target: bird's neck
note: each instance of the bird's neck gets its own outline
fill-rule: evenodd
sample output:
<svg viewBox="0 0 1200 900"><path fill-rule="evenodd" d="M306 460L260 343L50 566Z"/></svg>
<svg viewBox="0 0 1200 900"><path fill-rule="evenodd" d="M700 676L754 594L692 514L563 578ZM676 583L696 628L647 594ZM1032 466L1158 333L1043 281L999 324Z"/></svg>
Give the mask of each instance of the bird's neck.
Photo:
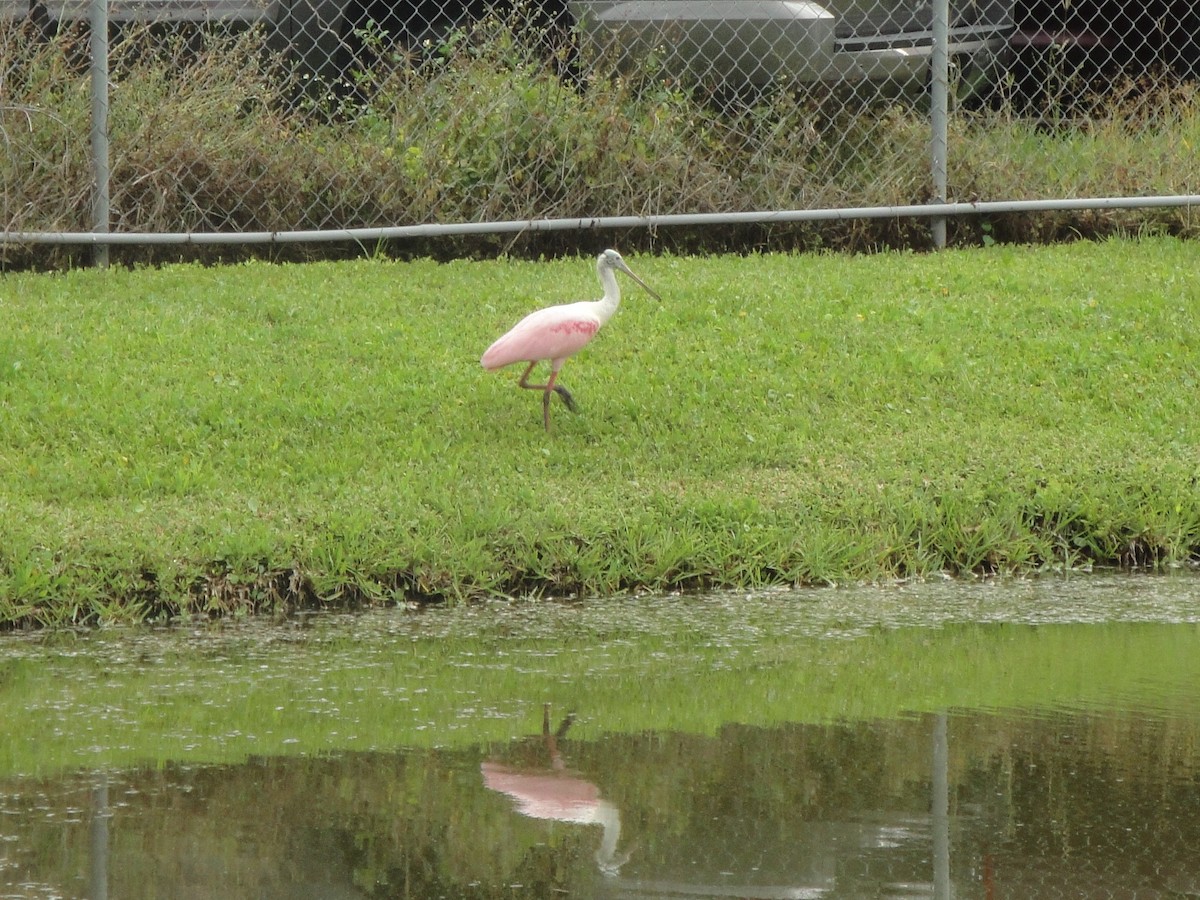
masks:
<svg viewBox="0 0 1200 900"><path fill-rule="evenodd" d="M596 309L603 325L616 312L620 301L620 290L613 270L606 267L601 267L598 274L604 290L604 294L601 300L597 301Z"/></svg>

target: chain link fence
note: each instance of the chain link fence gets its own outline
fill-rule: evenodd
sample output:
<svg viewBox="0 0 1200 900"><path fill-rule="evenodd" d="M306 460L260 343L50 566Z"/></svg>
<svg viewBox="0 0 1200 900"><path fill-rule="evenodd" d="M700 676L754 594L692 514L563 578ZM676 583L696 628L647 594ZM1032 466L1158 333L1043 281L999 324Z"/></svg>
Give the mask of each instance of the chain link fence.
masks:
<svg viewBox="0 0 1200 900"><path fill-rule="evenodd" d="M725 247L774 239L796 245L929 244L927 210L950 215L950 241L1032 240L1134 227L1196 233L1193 209L1200 191L1200 4L1186 0L800 0L109 0L0 0L0 252L8 265L37 263L52 245L272 243L454 236L456 251L511 243L536 232L609 225Z"/></svg>

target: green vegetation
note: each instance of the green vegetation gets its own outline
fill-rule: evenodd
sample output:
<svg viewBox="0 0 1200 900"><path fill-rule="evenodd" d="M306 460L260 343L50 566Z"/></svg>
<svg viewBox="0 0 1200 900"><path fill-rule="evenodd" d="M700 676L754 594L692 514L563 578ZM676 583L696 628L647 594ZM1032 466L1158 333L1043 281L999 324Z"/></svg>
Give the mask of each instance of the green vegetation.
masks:
<svg viewBox="0 0 1200 900"><path fill-rule="evenodd" d="M130 34L114 51L111 109L112 202L121 231L268 231L445 222L906 204L923 202L929 194L927 114L918 106L897 102L865 104L818 89L793 93L781 90L722 104L647 70L624 77L592 70L585 91L563 81L505 25L491 21L424 61L383 57L350 91L298 85L279 61L263 54L260 34L206 35L206 42L161 41L148 53L145 35ZM1200 97L1193 86L1143 81L1108 90L1084 110L1080 98L1047 100L1060 119L1022 115L1016 102L1000 102L997 109L956 111L950 134L950 199L996 199L1196 193L1200 188ZM0 181L8 230L86 231L90 228L87 72L79 64L79 35L41 44L13 30L0 31L0 58L20 61L0 83ZM929 244L926 222L879 220L766 226L631 236L624 244L664 241L676 249L921 247ZM1133 230L1196 235L1195 216L1185 208L1002 216L953 222L951 241L970 245L988 239L1027 241L1073 235L1093 237ZM535 234L517 237L480 236L416 247L420 254L493 256L501 248L523 256L574 251L575 236ZM254 247L113 248L114 261L228 258L264 252ZM9 246L0 258L9 268L60 265L78 250ZM272 256L361 253L360 247L269 247Z"/></svg>
<svg viewBox="0 0 1200 900"><path fill-rule="evenodd" d="M1034 572L1050 566L1181 564L1200 555L1200 426L1193 410L1200 370L1197 246L1172 238L1030 249L999 247L926 256L909 254L634 259L631 264L665 299L660 305L633 287L613 322L562 374L583 408L577 417L555 402L551 435L541 429L540 397L515 387L516 370L487 375L477 361L488 342L533 307L598 294L591 262L354 262L9 275L0 277L0 621L8 625L93 623L503 594L592 594L729 585L822 584L955 573Z"/></svg>

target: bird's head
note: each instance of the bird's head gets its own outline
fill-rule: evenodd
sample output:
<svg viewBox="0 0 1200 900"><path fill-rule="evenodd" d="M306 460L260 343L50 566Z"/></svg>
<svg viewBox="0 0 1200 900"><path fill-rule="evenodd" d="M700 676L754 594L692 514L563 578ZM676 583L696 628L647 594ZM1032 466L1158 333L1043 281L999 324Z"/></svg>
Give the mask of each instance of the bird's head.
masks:
<svg viewBox="0 0 1200 900"><path fill-rule="evenodd" d="M630 277L654 298L661 301L661 297L630 269L619 252L613 249L607 249L598 257L597 264L598 270L610 269L623 272Z"/></svg>
<svg viewBox="0 0 1200 900"><path fill-rule="evenodd" d="M619 252L614 249L606 249L600 255L598 259L599 264L606 267L615 269L624 270L628 268Z"/></svg>

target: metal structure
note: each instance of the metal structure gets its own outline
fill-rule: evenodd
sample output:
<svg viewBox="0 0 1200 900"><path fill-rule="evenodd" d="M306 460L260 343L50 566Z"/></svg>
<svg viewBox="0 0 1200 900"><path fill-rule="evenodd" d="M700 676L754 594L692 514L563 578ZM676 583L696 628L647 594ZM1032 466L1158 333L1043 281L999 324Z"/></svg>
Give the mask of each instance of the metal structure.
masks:
<svg viewBox="0 0 1200 900"><path fill-rule="evenodd" d="M1200 95L1200 12L1190 0L1150 0L1136 5L1104 0L665 0L0 0L0 253L13 246L91 244L102 262L111 245L292 243L621 227L769 225L914 217L931 220L933 245L942 246L954 217L1079 210L1174 210L1166 225L1187 232L1200 190Z"/></svg>

